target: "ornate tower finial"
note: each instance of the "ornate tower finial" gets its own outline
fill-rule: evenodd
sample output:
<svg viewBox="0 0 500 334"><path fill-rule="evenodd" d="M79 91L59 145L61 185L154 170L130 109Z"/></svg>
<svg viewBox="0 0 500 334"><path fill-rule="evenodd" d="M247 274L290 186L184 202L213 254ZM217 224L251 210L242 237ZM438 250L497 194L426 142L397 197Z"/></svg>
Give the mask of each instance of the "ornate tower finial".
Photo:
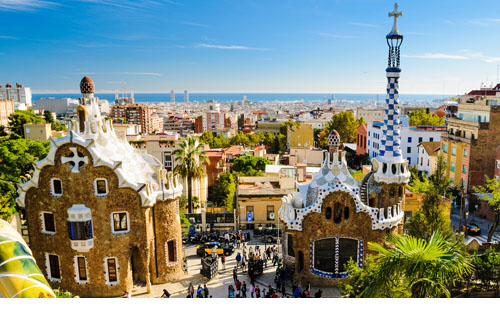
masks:
<svg viewBox="0 0 500 334"><path fill-rule="evenodd" d="M397 22L397 18L403 15L403 12L398 12L398 6L396 2L394 6L394 11L388 14L389 17L394 17L394 23L391 31L386 37L389 48L388 65L389 68L398 68L400 64L400 47L403 40L403 36L400 32L398 28Z"/></svg>

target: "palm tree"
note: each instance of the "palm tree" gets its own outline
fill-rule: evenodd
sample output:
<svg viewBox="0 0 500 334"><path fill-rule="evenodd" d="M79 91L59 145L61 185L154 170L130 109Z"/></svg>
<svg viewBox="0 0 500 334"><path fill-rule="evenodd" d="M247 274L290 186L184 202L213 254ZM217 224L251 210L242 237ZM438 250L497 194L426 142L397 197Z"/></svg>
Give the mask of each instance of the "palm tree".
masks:
<svg viewBox="0 0 500 334"><path fill-rule="evenodd" d="M175 173L180 175L183 179L187 180L188 192L188 212L192 214L193 208L192 181L200 179L206 175L206 170L204 164L209 162L202 145L200 145L195 137L184 137L179 144L179 148L173 151L175 158L176 165L174 169Z"/></svg>
<svg viewBox="0 0 500 334"><path fill-rule="evenodd" d="M361 295L365 297L376 297L387 295L387 292L395 282L402 282L410 291L412 297L450 297L449 287L453 286L455 281L471 273L473 268L469 259L459 248L459 244L450 242L439 232L434 232L428 241L424 239L396 234L390 235L388 241L393 245L389 250L378 244L369 243L369 249L380 253L375 257L379 267L376 275Z"/></svg>

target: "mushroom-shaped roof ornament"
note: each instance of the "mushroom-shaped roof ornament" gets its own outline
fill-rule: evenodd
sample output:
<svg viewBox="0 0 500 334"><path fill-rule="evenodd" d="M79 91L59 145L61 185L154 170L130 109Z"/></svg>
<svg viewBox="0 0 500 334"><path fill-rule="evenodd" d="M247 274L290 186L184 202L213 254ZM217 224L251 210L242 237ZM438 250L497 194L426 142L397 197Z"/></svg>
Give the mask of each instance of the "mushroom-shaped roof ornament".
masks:
<svg viewBox="0 0 500 334"><path fill-rule="evenodd" d="M80 85L80 89L82 94L93 94L95 88L92 80L87 76L86 76L81 80Z"/></svg>
<svg viewBox="0 0 500 334"><path fill-rule="evenodd" d="M328 138L328 146L329 144L330 148L334 148L338 149L339 148L341 143L340 141L340 137L339 133L335 130L332 130L329 135Z"/></svg>

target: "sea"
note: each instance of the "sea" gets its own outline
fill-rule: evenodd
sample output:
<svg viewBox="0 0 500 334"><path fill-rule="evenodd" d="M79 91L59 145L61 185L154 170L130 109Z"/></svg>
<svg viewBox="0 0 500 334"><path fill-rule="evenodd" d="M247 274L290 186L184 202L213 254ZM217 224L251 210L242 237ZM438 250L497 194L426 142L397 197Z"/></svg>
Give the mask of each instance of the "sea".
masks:
<svg viewBox="0 0 500 334"><path fill-rule="evenodd" d="M375 101L384 102L385 98L385 94L359 94L341 93L337 94L313 93L189 93L189 102L211 102L215 101L222 102L228 102L243 101L246 96L246 101L257 102L301 101L306 102L325 102L329 99L335 100L363 102L366 101ZM400 101L405 102L439 102L444 101L451 96L427 94L400 94ZM134 93L135 102L170 102L170 93ZM82 94L32 94L33 101L43 98L67 98L78 99ZM115 97L114 93L106 94L97 93L94 95L100 99L105 99L109 101L114 101ZM175 97L176 102L184 102L184 93L177 93Z"/></svg>

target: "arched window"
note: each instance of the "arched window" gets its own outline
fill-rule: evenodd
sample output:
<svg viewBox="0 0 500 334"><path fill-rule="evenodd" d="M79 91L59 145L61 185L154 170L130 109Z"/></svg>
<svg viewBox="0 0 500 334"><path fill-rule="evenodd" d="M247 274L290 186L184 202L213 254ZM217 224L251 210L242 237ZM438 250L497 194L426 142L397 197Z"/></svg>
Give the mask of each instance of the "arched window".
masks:
<svg viewBox="0 0 500 334"><path fill-rule="evenodd" d="M341 222L342 218L342 211L341 204L337 202L334 206L334 223L338 224Z"/></svg>
<svg viewBox="0 0 500 334"><path fill-rule="evenodd" d="M400 186L398 192L398 196L401 198L403 194L403 186Z"/></svg>
<svg viewBox="0 0 500 334"><path fill-rule="evenodd" d="M325 218L328 220L332 218L332 209L331 207L327 207L325 211Z"/></svg>
<svg viewBox="0 0 500 334"><path fill-rule="evenodd" d="M349 218L350 213L349 211L349 207L346 206L344 209L344 220L348 220Z"/></svg>

